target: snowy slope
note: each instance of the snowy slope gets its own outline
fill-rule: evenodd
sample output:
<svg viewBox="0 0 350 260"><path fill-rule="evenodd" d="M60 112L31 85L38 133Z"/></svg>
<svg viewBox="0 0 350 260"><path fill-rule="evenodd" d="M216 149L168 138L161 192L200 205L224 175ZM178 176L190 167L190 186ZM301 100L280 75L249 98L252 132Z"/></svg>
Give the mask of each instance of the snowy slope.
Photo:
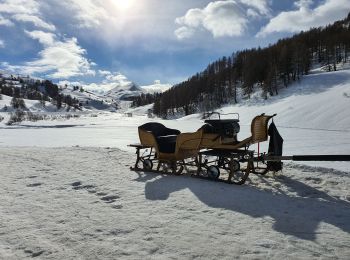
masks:
<svg viewBox="0 0 350 260"><path fill-rule="evenodd" d="M63 88L62 93L65 95L69 95L73 98L76 98L82 105L85 109L93 111L100 110L112 111L116 111L117 101L110 98L106 98L106 97L102 95L98 95L92 92L86 91L81 92L80 90L73 90L73 89L69 87L64 89Z"/></svg>
<svg viewBox="0 0 350 260"><path fill-rule="evenodd" d="M281 90L278 96L271 97L267 100L262 100L257 96L261 93L256 93L251 100L247 100L240 103L236 106L227 107L220 110L224 113L237 112L242 115L242 122L246 124L250 123L247 119L252 117L257 114L264 112L268 114L278 113L278 125L286 127L304 128L347 131L350 125L349 113L350 105L350 70L343 70L329 73L318 71L310 75L304 76L302 80L289 86L285 89Z"/></svg>
<svg viewBox="0 0 350 260"><path fill-rule="evenodd" d="M49 102L45 102L45 107L37 100L33 100L23 99L25 103L26 107L27 110L33 112L55 112L57 111L57 107L53 105L53 104ZM2 95L2 100L0 100L0 113L3 112L13 112L15 111L11 105L11 103L12 97L4 95ZM64 106L61 110L61 111L64 110Z"/></svg>
<svg viewBox="0 0 350 260"><path fill-rule="evenodd" d="M139 95L144 92L142 90L142 89L137 86L133 83L132 82L128 82L128 83L123 85L117 84L116 85L116 86L106 93L105 96L111 98L118 100L124 100L129 98L130 97Z"/></svg>

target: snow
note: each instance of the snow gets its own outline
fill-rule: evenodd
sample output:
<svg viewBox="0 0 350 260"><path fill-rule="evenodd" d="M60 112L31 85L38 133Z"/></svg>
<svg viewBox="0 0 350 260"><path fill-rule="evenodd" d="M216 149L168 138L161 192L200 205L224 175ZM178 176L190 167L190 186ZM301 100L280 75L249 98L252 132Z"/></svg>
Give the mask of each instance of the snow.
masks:
<svg viewBox="0 0 350 260"><path fill-rule="evenodd" d="M348 259L350 254L350 191L350 162L313 162L301 163L285 162L283 172L274 175L270 173L264 177L251 174L245 185L237 186L207 181L186 176L174 176L132 172L128 169L135 161L134 150L126 145L138 141L137 126L150 121L158 121L171 128L177 128L184 132L193 132L202 125L201 115L197 114L174 120L163 120L156 118L148 118L146 114L151 105L129 110L124 102L122 114L99 111L77 113L80 117L76 118L22 123L18 125L6 126L9 114L0 110L0 116L5 118L0 124L0 168L2 187L0 191L0 259L22 259L34 257L45 259L228 259L236 258L269 259L311 259L315 258ZM265 100L258 99L258 92L249 100L243 100L240 104L227 106L218 111L225 113L239 112L240 116L241 130L238 136L241 140L250 135L250 123L254 116L262 113L277 114L274 120L284 140L284 155L309 154L350 154L350 97L350 70L345 70L328 73L316 70L301 81L281 91L279 96ZM3 95L0 108L9 103L11 98ZM38 105L37 101L26 101L27 106L32 109ZM133 117L124 116L124 112L132 113ZM266 150L267 143L263 143L261 149ZM55 114L61 115L68 114L62 111Z"/></svg>
<svg viewBox="0 0 350 260"><path fill-rule="evenodd" d="M240 257L258 259L264 258L275 259L287 258L300 259L321 258L345 259L349 256L350 226L348 219L350 212L349 175L341 172L331 173L310 168L300 168L290 163L281 175L264 177L252 176L245 186L235 186L192 178L188 176L171 176L131 172L128 167L133 163L132 154L115 148L12 148L0 148L2 159L0 166L2 184L0 206L0 259L20 259L38 256L43 259L229 259Z"/></svg>
<svg viewBox="0 0 350 260"><path fill-rule="evenodd" d="M53 112L57 111L57 108L53 104L49 102L45 102L45 107L43 107L39 100L33 100L23 99L25 103L27 110L33 112ZM15 111L11 105L11 103L12 97L6 95L2 95L2 99L0 101L0 112L6 112L4 107L6 106L7 108L7 112L13 112Z"/></svg>
<svg viewBox="0 0 350 260"><path fill-rule="evenodd" d="M140 90L141 88L143 92L151 94L157 93L161 93L166 91L172 87L172 85L170 84L164 84L159 82L161 81L155 81L154 84L144 86L140 86Z"/></svg>
<svg viewBox="0 0 350 260"><path fill-rule="evenodd" d="M350 101L350 70L345 70L330 73L318 72L305 77L302 81L282 90L279 96L272 97L265 101L252 96L251 100L243 101L237 105L225 107L218 111L225 113L235 112L240 114L241 131L238 137L242 140L250 135L250 124L254 116L262 113L271 114L278 113L274 120L284 140L284 155L313 154L350 154L350 119L349 115ZM137 126L150 121L158 121L171 128L177 128L184 132L193 132L202 125L201 115L196 114L175 120L164 120L147 118L146 114L151 105L133 109L123 108L123 114L117 113L110 113L94 111L93 115L82 113L80 117L66 121L42 121L34 123L25 122L18 126L9 127L5 125L6 120L0 121L0 145L7 146L40 146L44 147L73 146L77 145L82 146L115 147L127 151L133 151L126 145L138 141ZM308 165L332 168L349 172L350 166L349 162L307 162ZM9 98L4 97L0 102L0 109L2 102L9 102ZM125 116L124 112L133 113L133 117L129 118ZM262 143L262 151L266 151L266 143ZM6 113L0 113L6 117Z"/></svg>

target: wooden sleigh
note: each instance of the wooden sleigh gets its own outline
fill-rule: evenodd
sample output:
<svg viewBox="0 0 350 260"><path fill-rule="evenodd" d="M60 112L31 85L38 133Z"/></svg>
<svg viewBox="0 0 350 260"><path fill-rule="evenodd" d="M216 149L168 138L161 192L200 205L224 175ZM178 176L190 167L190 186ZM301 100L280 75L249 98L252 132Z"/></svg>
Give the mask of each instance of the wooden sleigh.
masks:
<svg viewBox="0 0 350 260"><path fill-rule="evenodd" d="M246 138L241 141L237 141L237 126L235 129L233 122L226 120L219 120L216 125L209 120L200 128L196 132L190 133L182 133L178 130L168 128L159 123L146 123L138 128L140 143L128 145L135 148L137 156L135 165L131 169L137 171L148 171L160 173L164 173L181 174L185 168L188 169L192 168L191 172L192 176L231 183L238 184L243 184L246 180L251 172L257 173L257 168L254 163L254 151L248 149L250 145L268 140L268 121L276 115L269 116L262 114L253 119L251 125L251 136ZM226 129L220 129L220 123L226 124Z"/></svg>

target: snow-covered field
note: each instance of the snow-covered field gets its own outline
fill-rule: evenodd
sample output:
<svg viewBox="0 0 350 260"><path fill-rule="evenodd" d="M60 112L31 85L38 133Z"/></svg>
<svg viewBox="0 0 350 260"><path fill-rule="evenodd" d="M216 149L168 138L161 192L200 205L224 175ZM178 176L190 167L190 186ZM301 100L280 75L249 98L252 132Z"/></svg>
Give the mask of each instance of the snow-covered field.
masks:
<svg viewBox="0 0 350 260"><path fill-rule="evenodd" d="M185 176L161 176L150 173L136 173L129 170L132 160L132 154L113 148L23 148L0 148L1 160L0 169L2 180L0 207L0 259L16 259L36 257L46 259L231 259L235 258L262 259L348 259L350 252L350 196L349 191L350 179L347 173L287 165L282 175L261 178L253 175L245 186L235 186L196 179Z"/></svg>
<svg viewBox="0 0 350 260"><path fill-rule="evenodd" d="M0 112L4 119L0 124L0 171L1 175L0 204L0 259L18 259L34 257L49 259L226 259L238 258L269 259L305 259L316 258L349 259L350 253L350 162L317 162L305 164L286 163L283 172L275 176L271 174L266 177L251 176L246 185L238 186L210 182L185 176L159 176L152 174L130 172L129 167L134 161L134 151L126 145L138 141L137 126L152 120L183 131L194 131L204 123L198 114L175 120L148 119L144 114L149 107L134 109L133 117L107 112L80 113L80 117L66 120L23 122L19 125L7 126L8 113ZM250 101L243 101L237 106L228 106L221 109L223 113L236 112L240 114L241 129L239 140L249 136L250 122L255 115L263 113L271 114L278 113L275 122L284 140L284 155L309 154L350 154L350 70L328 73L315 72L287 89L282 90L281 95L261 102L254 95ZM4 96L0 103L0 110L9 99Z"/></svg>

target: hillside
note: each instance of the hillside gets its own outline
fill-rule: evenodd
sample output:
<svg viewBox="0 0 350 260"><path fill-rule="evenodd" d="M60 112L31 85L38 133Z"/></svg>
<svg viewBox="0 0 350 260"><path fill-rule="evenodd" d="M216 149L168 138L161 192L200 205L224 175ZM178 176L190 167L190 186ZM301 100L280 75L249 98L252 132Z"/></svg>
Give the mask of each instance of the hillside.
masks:
<svg viewBox="0 0 350 260"><path fill-rule="evenodd" d="M117 83L108 86L111 90L104 92L93 92L84 89L84 85L64 84L58 85L48 80L39 79L28 76L16 75L0 72L0 94L10 97L15 97L20 99L24 99L25 104L28 104L26 110L33 112L53 112L74 109L84 111L115 111L119 109L125 111L130 105L130 100L137 98L145 94L150 95L155 93L162 92L170 88L170 85L157 82L151 85L141 86L140 87L131 82L121 85ZM8 101L0 103L0 110L4 111L4 106L7 105L6 111L13 111L13 109L7 109L11 106L9 101L5 98ZM100 89L105 89L102 84Z"/></svg>
<svg viewBox="0 0 350 260"><path fill-rule="evenodd" d="M313 28L289 38L281 39L277 42L264 48L260 47L238 51L229 56L221 58L209 64L206 69L193 75L187 80L176 85L155 100L154 111L157 115L166 118L175 114L188 115L193 113L213 110L227 104L238 103L241 97L250 98L258 89L261 93L260 99L267 99L273 96L279 95L280 90L299 80L303 80L304 76L309 74L314 66L321 67L326 71L336 71L349 61L350 49L350 13L348 17L325 27Z"/></svg>

